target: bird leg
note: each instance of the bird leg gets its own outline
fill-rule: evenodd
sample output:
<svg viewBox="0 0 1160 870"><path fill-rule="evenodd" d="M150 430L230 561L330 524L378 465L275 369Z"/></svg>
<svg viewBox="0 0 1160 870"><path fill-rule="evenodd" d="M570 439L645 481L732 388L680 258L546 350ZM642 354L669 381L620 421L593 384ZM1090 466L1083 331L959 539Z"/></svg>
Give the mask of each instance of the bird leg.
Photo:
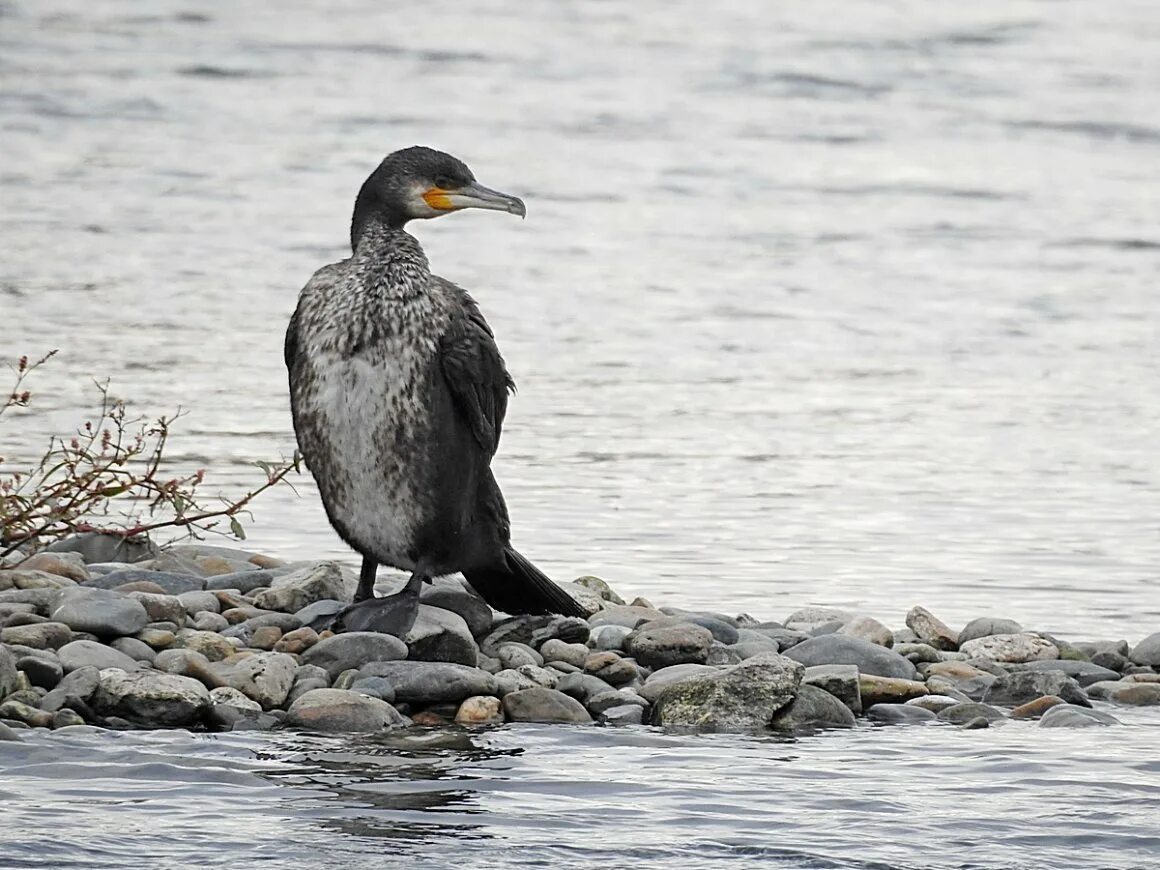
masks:
<svg viewBox="0 0 1160 870"><path fill-rule="evenodd" d="M358 584L353 600L356 604L374 597L374 587L377 575L378 562L364 555L361 566Z"/></svg>
<svg viewBox="0 0 1160 870"><path fill-rule="evenodd" d="M424 567L418 566L400 592L377 598L373 597L352 603L337 614L331 626L336 633L347 631L370 631L393 635L401 639L405 637L416 621L419 612L421 591L424 580L430 580L430 574ZM366 576L360 576L360 584Z"/></svg>

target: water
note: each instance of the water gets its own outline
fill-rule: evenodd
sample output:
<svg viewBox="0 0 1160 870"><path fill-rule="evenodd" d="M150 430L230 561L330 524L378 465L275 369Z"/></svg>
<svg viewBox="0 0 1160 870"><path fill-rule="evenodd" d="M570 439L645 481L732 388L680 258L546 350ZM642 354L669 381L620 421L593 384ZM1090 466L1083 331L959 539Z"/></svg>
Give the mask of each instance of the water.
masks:
<svg viewBox="0 0 1160 870"><path fill-rule="evenodd" d="M317 266L343 256L352 195L382 153L418 141L467 159L484 183L524 197L530 218L470 213L415 227L437 270L476 292L518 382L497 464L521 548L556 577L592 572L656 601L781 617L807 602L849 607L899 625L907 607L921 602L953 625L987 612L1072 636L1140 637L1160 627L1160 296L1160 130L1153 107L1160 82L1160 9L1154 3L790 4L618 4L422 3L138 4L45 0L0 3L0 346L8 356L62 348L37 381L37 408L0 432L4 455L30 455L40 435L73 427L95 400L91 377L107 377L142 415L187 408L172 447L179 465L209 467L211 484L237 493L258 481L252 462L292 450L280 341L298 289ZM303 738L39 735L26 776L6 784L5 815L45 835L5 845L24 864L95 866L129 850L158 864L280 862L289 843L368 866L401 849L428 863L623 865L631 861L877 867L1155 866L1156 725L1131 712L1132 729L1062 734L1016 725L988 732L868 729L788 743L585 730L500 730L438 753ZM293 558L346 557L306 481L258 502L250 532L253 547Z"/></svg>

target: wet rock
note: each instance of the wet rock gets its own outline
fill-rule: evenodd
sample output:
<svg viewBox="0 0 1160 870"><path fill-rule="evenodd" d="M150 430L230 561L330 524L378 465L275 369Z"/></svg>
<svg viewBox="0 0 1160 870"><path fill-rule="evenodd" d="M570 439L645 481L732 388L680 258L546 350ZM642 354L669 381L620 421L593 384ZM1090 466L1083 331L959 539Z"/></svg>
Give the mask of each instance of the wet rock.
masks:
<svg viewBox="0 0 1160 870"><path fill-rule="evenodd" d="M94 641L77 640L63 646L56 652L65 672L67 673L90 665L102 670L110 668L119 668L126 671L133 671L142 667L137 661L117 650Z"/></svg>
<svg viewBox="0 0 1160 870"><path fill-rule="evenodd" d="M567 643L558 639L550 639L542 645L540 653L545 661L557 661L564 662L582 669L590 651L585 644Z"/></svg>
<svg viewBox="0 0 1160 870"><path fill-rule="evenodd" d="M604 692L590 696L585 704L585 706L593 716L598 716L607 710L615 707L627 705L634 705L644 709L650 707L649 702L632 690L626 689L619 689L614 691Z"/></svg>
<svg viewBox="0 0 1160 870"><path fill-rule="evenodd" d="M578 673L565 675L558 680L557 689L583 702L604 692L613 691L613 687L603 680L590 674L582 674Z"/></svg>
<svg viewBox="0 0 1160 870"><path fill-rule="evenodd" d="M599 714L597 721L602 725L617 726L641 725L646 715L646 709L634 704L628 704L613 707L606 709Z"/></svg>
<svg viewBox="0 0 1160 870"><path fill-rule="evenodd" d="M19 645L39 649L57 649L72 640L72 631L65 623L49 621L36 624L18 625L0 629L0 642L7 644Z"/></svg>
<svg viewBox="0 0 1160 870"><path fill-rule="evenodd" d="M1134 664L1156 668L1160 666L1160 631L1146 637L1132 648L1128 657Z"/></svg>
<svg viewBox="0 0 1160 870"><path fill-rule="evenodd" d="M341 568L335 561L325 561L273 578L269 588L256 594L254 598L254 605L263 609L294 613L314 603L328 599L341 600L346 597Z"/></svg>
<svg viewBox="0 0 1160 870"><path fill-rule="evenodd" d="M926 695L910 699L904 703L908 706L919 707L937 714L948 708L971 702L963 697L956 697L945 695Z"/></svg>
<svg viewBox="0 0 1160 870"><path fill-rule="evenodd" d="M872 721L884 724L897 725L903 725L922 724L936 720L936 714L926 709L906 703L901 704L893 703L878 703L867 708L866 717Z"/></svg>
<svg viewBox="0 0 1160 870"><path fill-rule="evenodd" d="M490 630L494 617L493 612L484 600L455 580L447 583L438 582L423 589L420 597L421 603L455 613L463 619L473 637L481 636Z"/></svg>
<svg viewBox="0 0 1160 870"><path fill-rule="evenodd" d="M21 742L21 737L8 725L0 721L0 742Z"/></svg>
<svg viewBox="0 0 1160 870"><path fill-rule="evenodd" d="M143 581L152 582L167 594L176 595L203 589L205 582L204 578L189 574L139 569L115 571L92 579L84 586L112 590L125 584Z"/></svg>
<svg viewBox="0 0 1160 870"><path fill-rule="evenodd" d="M803 676L803 685L815 686L831 694L849 708L853 714L860 714L863 708L861 696L859 674L857 667L852 665L818 665L806 667Z"/></svg>
<svg viewBox="0 0 1160 870"><path fill-rule="evenodd" d="M150 664L154 661L156 654L152 648L138 639L130 637L122 637L112 641L110 646L128 656L136 661Z"/></svg>
<svg viewBox="0 0 1160 870"><path fill-rule="evenodd" d="M140 602L119 593L98 589L79 588L65 594L51 615L53 621L65 624L75 631L89 632L101 637L112 637L132 635L144 628L150 621L147 612Z"/></svg>
<svg viewBox="0 0 1160 870"><path fill-rule="evenodd" d="M1152 706L1160 704L1160 683L1153 683L1122 681L1107 681L1092 684L1088 689L1089 694L1095 698L1122 705L1141 706Z"/></svg>
<svg viewBox="0 0 1160 870"><path fill-rule="evenodd" d="M63 677L58 684L41 699L40 705L41 709L51 712L59 710L75 701L87 702L96 690L100 680L100 673L97 667L86 666L74 670Z"/></svg>
<svg viewBox="0 0 1160 870"><path fill-rule="evenodd" d="M214 706L229 706L239 710L261 712L262 706L234 687L226 686L210 689L209 694L211 702Z"/></svg>
<svg viewBox="0 0 1160 870"><path fill-rule="evenodd" d="M51 726L52 720L52 714L25 703L10 698L0 704L0 719L13 720L24 723L32 727L38 727L47 728Z"/></svg>
<svg viewBox="0 0 1160 870"><path fill-rule="evenodd" d="M127 672L117 669L105 669L100 672L100 683L93 697L94 707L101 715L117 716L136 723L155 726L181 726L193 724L210 705L210 697L204 685L190 678L148 671Z"/></svg>
<svg viewBox="0 0 1160 870"><path fill-rule="evenodd" d="M634 629L620 625L603 625L592 630L592 648L598 651L624 651L625 643L629 635L633 633Z"/></svg>
<svg viewBox="0 0 1160 870"><path fill-rule="evenodd" d="M1088 708L1071 705L1065 703L1052 707L1044 712L1039 721L1039 727L1096 727L1120 724L1119 720L1108 714Z"/></svg>
<svg viewBox="0 0 1160 870"><path fill-rule="evenodd" d="M837 628L836 633L846 636L860 639L881 647L889 648L894 645L893 633L879 621L867 616L856 616Z"/></svg>
<svg viewBox="0 0 1160 870"><path fill-rule="evenodd" d="M502 703L505 714L510 721L518 722L589 724L593 719L581 703L560 691L538 687L515 692L504 696Z"/></svg>
<svg viewBox="0 0 1160 870"><path fill-rule="evenodd" d="M29 557L20 563L20 570L35 570L67 578L77 583L82 583L89 579L84 560L79 553L63 552L52 552L44 551Z"/></svg>
<svg viewBox="0 0 1160 870"><path fill-rule="evenodd" d="M662 668L676 664L705 662L713 639L712 633L704 627L690 624L679 624L666 627L638 629L626 639L626 650L643 665L650 668Z"/></svg>
<svg viewBox="0 0 1160 870"><path fill-rule="evenodd" d="M25 674L31 685L47 689L51 689L57 685L63 676L63 667L55 656L43 656L26 655L16 660L17 669Z"/></svg>
<svg viewBox="0 0 1160 870"><path fill-rule="evenodd" d="M929 693L928 687L921 681L882 677L871 674L860 673L859 682L862 704L868 707L882 703L902 704L909 700Z"/></svg>
<svg viewBox="0 0 1160 870"><path fill-rule="evenodd" d="M964 725L972 722L977 719L981 718L988 722L1004 721L1006 717L1001 711L989 705L977 702L967 702L943 709L937 714L938 720Z"/></svg>
<svg viewBox="0 0 1160 870"><path fill-rule="evenodd" d="M1090 663L1105 670L1109 670L1118 674L1124 671L1131 663L1128 658L1114 651L1104 650L1091 655L1090 659Z"/></svg>
<svg viewBox="0 0 1160 870"><path fill-rule="evenodd" d="M641 676L634 662L610 651L602 653L594 653L586 659L584 668L585 672L591 674L612 685L618 686L638 680Z"/></svg>
<svg viewBox="0 0 1160 870"><path fill-rule="evenodd" d="M1038 719L1048 710L1055 706L1061 705L1066 703L1063 699L1053 695L1046 695L1015 707L1010 714L1012 719Z"/></svg>
<svg viewBox="0 0 1160 870"><path fill-rule="evenodd" d="M1084 691L1076 681L1061 671L1034 671L1026 670L1012 672L996 679L982 695L982 699L988 703L1006 706L1018 706L1045 695L1055 695L1063 698L1066 702L1082 706L1091 706Z"/></svg>
<svg viewBox="0 0 1160 870"><path fill-rule="evenodd" d="M405 661L379 661L363 666L360 671L361 676L380 676L386 678L393 686L397 702L426 706L438 703L458 703L471 696L478 695L491 696L497 693L498 688L495 676L477 668L451 663Z"/></svg>
<svg viewBox="0 0 1160 870"><path fill-rule="evenodd" d="M302 663L320 666L334 679L345 670L352 668L360 668L370 662L388 662L407 658L407 645L394 636L373 632L346 632L318 641L300 656Z"/></svg>
<svg viewBox="0 0 1160 870"><path fill-rule="evenodd" d="M505 721L502 704L499 698L491 696L472 696L462 701L455 715L455 722L462 725L500 725Z"/></svg>
<svg viewBox="0 0 1160 870"><path fill-rule="evenodd" d="M407 725L407 720L390 703L349 690L333 689L314 689L297 698L289 708L287 722L294 726L320 732L375 732Z"/></svg>
<svg viewBox="0 0 1160 870"><path fill-rule="evenodd" d="M449 662L472 666L476 663L480 650L465 620L457 613L420 603L417 619L406 637L407 657L415 661Z"/></svg>
<svg viewBox="0 0 1160 870"><path fill-rule="evenodd" d="M928 610L917 605L909 611L906 617L906 625L925 643L939 650L957 650L959 645L959 635L953 632L940 620Z"/></svg>
<svg viewBox="0 0 1160 870"><path fill-rule="evenodd" d="M1048 672L1060 672L1072 678L1082 687L1104 680L1115 680L1119 678L1119 673L1089 662L1061 660L1042 660L1019 665L1017 669L1021 671Z"/></svg>
<svg viewBox="0 0 1160 870"><path fill-rule="evenodd" d="M210 576L206 579L205 586L206 590L223 590L234 589L245 595L259 589L271 587L276 576L275 572L267 570L243 570L245 571L223 573Z"/></svg>
<svg viewBox="0 0 1160 870"><path fill-rule="evenodd" d="M85 722L82 716L72 709L65 708L53 713L50 727L55 730L62 728L80 725L83 726Z"/></svg>
<svg viewBox="0 0 1160 870"><path fill-rule="evenodd" d="M830 693L816 686L803 683L792 701L785 707L775 714L770 725L776 730L795 733L816 728L841 728L854 727L855 722L854 714L847 705Z"/></svg>
<svg viewBox="0 0 1160 870"><path fill-rule="evenodd" d="M677 682L667 687L656 701L652 717L654 724L722 731L748 731L768 727L776 713L791 702L799 689L805 668L792 660L778 654L768 653L747 660L739 664Z"/></svg>
<svg viewBox="0 0 1160 870"><path fill-rule="evenodd" d="M896 652L857 638L834 634L809 639L794 646L783 654L807 666L831 664L849 664L857 666L861 674L912 680L916 677L917 672L914 665Z"/></svg>
<svg viewBox="0 0 1160 870"><path fill-rule="evenodd" d="M236 689L268 710L282 705L290 691L298 664L293 657L286 654L266 652L243 655L235 655L216 663L211 663L211 670L225 685Z"/></svg>
<svg viewBox="0 0 1160 870"><path fill-rule="evenodd" d="M373 696L392 704L395 702L395 698L393 685L383 677L360 677L351 684L350 690Z"/></svg>
<svg viewBox="0 0 1160 870"><path fill-rule="evenodd" d="M168 621L180 626L184 624L187 615L184 606L176 596L165 594L152 594L144 592L129 592L126 596L138 602L144 607L150 622Z"/></svg>
<svg viewBox="0 0 1160 870"><path fill-rule="evenodd" d="M960 645L960 651L972 658L986 658L997 662L1020 663L1038 660L1059 658L1059 648L1039 635L1027 633L1001 634L991 635L968 641Z"/></svg>
<svg viewBox="0 0 1160 870"><path fill-rule="evenodd" d="M645 681L639 692L649 703L655 703L666 688L678 682L717 672L716 668L706 665L689 663L675 665L654 671Z"/></svg>
<svg viewBox="0 0 1160 870"><path fill-rule="evenodd" d="M222 635L212 632L189 630L183 630L177 634L173 646L177 648L188 649L203 655L211 662L220 661L236 653L235 647Z"/></svg>

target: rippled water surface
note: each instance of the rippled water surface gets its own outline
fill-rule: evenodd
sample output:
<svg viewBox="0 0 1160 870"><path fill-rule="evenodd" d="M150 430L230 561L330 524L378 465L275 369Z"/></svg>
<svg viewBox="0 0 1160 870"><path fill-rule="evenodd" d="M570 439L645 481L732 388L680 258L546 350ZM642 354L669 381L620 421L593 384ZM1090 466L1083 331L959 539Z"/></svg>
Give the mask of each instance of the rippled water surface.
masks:
<svg viewBox="0 0 1160 870"><path fill-rule="evenodd" d="M62 348L38 380L37 410L0 434L4 454L32 454L37 434L71 428L96 398L90 379L103 376L144 415L186 407L173 455L228 490L256 481L250 462L292 449L280 340L297 292L316 266L342 257L353 193L384 152L421 141L464 157L483 181L527 200L528 221L479 212L414 227L438 271L477 294L519 384L495 467L512 509L518 546L558 578L592 571L654 601L779 617L808 602L847 606L896 624L918 602L954 624L991 612L1073 636L1139 637L1160 627L1160 121L1160 7L1152 2L801 3L244 3L0 1L0 347L6 355ZM159 865L279 863L288 849L370 866L405 850L432 864L619 866L636 861L878 867L1157 866L1157 731L1142 720L1133 728L1043 736L1028 725L970 734L944 729L862 730L789 743L599 731L505 729L442 748L262 737L39 735L24 777L4 783L5 849L29 865L114 866L124 848ZM347 557L305 481L258 504L250 543L289 558Z"/></svg>

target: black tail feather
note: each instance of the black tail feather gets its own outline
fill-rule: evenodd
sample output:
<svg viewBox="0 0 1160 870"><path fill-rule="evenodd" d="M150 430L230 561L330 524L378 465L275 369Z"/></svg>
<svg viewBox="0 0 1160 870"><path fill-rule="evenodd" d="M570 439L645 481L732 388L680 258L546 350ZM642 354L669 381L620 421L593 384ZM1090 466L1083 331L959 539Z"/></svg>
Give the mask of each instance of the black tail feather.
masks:
<svg viewBox="0 0 1160 870"><path fill-rule="evenodd" d="M575 600L518 552L509 547L504 550L506 566L473 570L464 573L465 579L492 608L511 614L559 614L569 616L587 617L587 613Z"/></svg>

